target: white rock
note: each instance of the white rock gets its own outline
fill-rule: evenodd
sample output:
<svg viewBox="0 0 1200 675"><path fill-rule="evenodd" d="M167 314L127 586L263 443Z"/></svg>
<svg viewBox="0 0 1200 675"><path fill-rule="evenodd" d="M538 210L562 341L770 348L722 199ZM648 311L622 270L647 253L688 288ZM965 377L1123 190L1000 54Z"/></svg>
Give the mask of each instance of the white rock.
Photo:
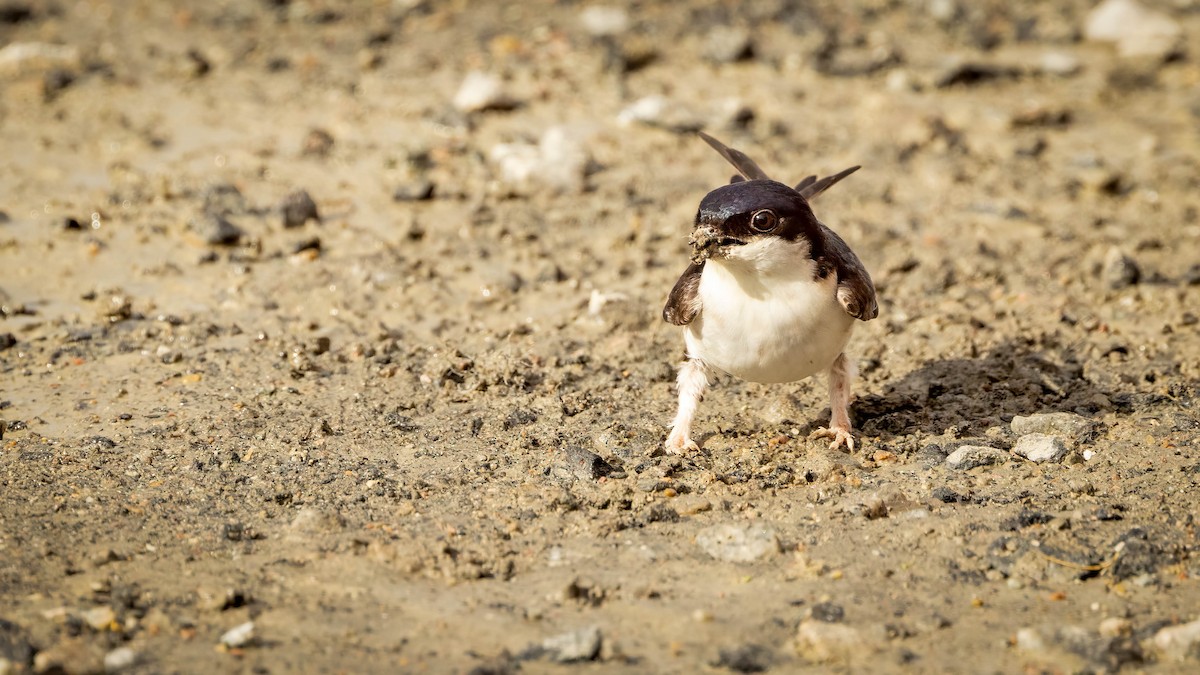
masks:
<svg viewBox="0 0 1200 675"><path fill-rule="evenodd" d="M110 607L104 606L89 609L83 612L81 616L88 625L95 630L100 631L108 630L116 620L116 615Z"/></svg>
<svg viewBox="0 0 1200 675"><path fill-rule="evenodd" d="M1016 633L1016 646L1018 650L1025 652L1040 652L1046 649L1045 641L1039 630L1029 627L1019 629Z"/></svg>
<svg viewBox="0 0 1200 675"><path fill-rule="evenodd" d="M1061 52L1048 52L1042 55L1039 65L1041 70L1045 73L1062 77L1070 76L1079 72L1081 66L1078 59L1072 55Z"/></svg>
<svg viewBox="0 0 1200 675"><path fill-rule="evenodd" d="M662 95L650 95L637 100L619 112L617 119L618 124L627 127L637 123L678 131L695 131L703 126L695 113L683 106Z"/></svg>
<svg viewBox="0 0 1200 675"><path fill-rule="evenodd" d="M1061 439L1056 436L1034 433L1020 437L1014 447L1013 452L1033 462L1059 462L1068 454L1068 449Z"/></svg>
<svg viewBox="0 0 1200 675"><path fill-rule="evenodd" d="M453 100L453 105L462 112L476 112L489 109L501 109L514 107L516 101L505 91L503 81L497 76L479 71L473 71L467 74Z"/></svg>
<svg viewBox="0 0 1200 675"><path fill-rule="evenodd" d="M552 126L545 131L537 144L525 143L510 143L498 144L490 150L488 159L496 168L501 182L519 191L528 191L536 185L546 186L565 192L577 192L582 191L591 157L585 146L591 130L583 127Z"/></svg>
<svg viewBox="0 0 1200 675"><path fill-rule="evenodd" d="M13 42L0 49L0 75L11 76L19 76L44 73L51 70L60 69L75 71L80 68L81 62L79 50L74 46L34 42Z"/></svg>
<svg viewBox="0 0 1200 675"><path fill-rule="evenodd" d="M853 627L838 623L829 623L811 619L801 622L797 635L796 647L801 656L810 661L821 663L833 661L849 661L851 657L865 652L868 647L859 631Z"/></svg>
<svg viewBox="0 0 1200 675"><path fill-rule="evenodd" d="M1152 640L1154 647L1170 660L1181 661L1191 656L1200 657L1200 619L1186 624L1162 628L1154 636Z"/></svg>
<svg viewBox="0 0 1200 675"><path fill-rule="evenodd" d="M106 673L118 673L126 671L132 667L137 663L139 656L137 652L128 647L119 647L107 653L104 658L104 668Z"/></svg>
<svg viewBox="0 0 1200 675"><path fill-rule="evenodd" d="M602 645L602 637L599 628L595 626L585 628L546 638L542 644L542 648L551 655L554 660L563 663L593 660L598 656Z"/></svg>
<svg viewBox="0 0 1200 675"><path fill-rule="evenodd" d="M221 636L220 642L227 647L234 648L245 646L254 639L254 621L248 621L229 630Z"/></svg>
<svg viewBox="0 0 1200 675"><path fill-rule="evenodd" d="M627 31L629 24L629 18L627 12L621 7L593 5L586 8L580 13L580 21L584 29L591 35L595 37L605 37L617 35Z"/></svg>
<svg viewBox="0 0 1200 675"><path fill-rule="evenodd" d="M963 445L948 455L945 462L949 468L964 470L986 465L1006 462L1009 457L1009 452L986 446Z"/></svg>
<svg viewBox="0 0 1200 675"><path fill-rule="evenodd" d="M760 525L724 523L708 527L697 534L696 541L699 547L715 559L731 562L751 562L779 552L779 543L776 533L770 528Z"/></svg>
<svg viewBox="0 0 1200 675"><path fill-rule="evenodd" d="M1148 56L1160 58L1166 57L1178 49L1182 34L1182 27L1170 16L1147 8L1135 0L1105 0L1090 12L1085 22L1084 33L1087 40L1116 43L1120 56Z"/></svg>
<svg viewBox="0 0 1200 675"><path fill-rule="evenodd" d="M1093 422L1075 413L1057 412L1014 417L1010 425L1013 432L1018 435L1023 435L1035 433L1056 435L1074 441L1089 433L1093 427Z"/></svg>

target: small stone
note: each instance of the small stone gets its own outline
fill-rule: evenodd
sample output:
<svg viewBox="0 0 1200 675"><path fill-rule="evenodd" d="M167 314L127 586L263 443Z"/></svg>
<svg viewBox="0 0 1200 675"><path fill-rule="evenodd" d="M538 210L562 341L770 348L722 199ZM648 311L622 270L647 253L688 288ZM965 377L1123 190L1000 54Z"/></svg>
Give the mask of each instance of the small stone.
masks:
<svg viewBox="0 0 1200 675"><path fill-rule="evenodd" d="M1200 263L1196 263L1191 265L1185 272L1182 279L1183 283L1190 286L1200 285Z"/></svg>
<svg viewBox="0 0 1200 675"><path fill-rule="evenodd" d="M1105 637L1118 637L1131 635L1133 631L1133 623L1127 619L1118 617L1109 617L1101 622L1098 629L1100 634Z"/></svg>
<svg viewBox="0 0 1200 675"><path fill-rule="evenodd" d="M725 64L732 63L753 57L753 45L750 32L744 29L730 26L719 25L708 33L704 44L703 53L706 59L718 64Z"/></svg>
<svg viewBox="0 0 1200 675"><path fill-rule="evenodd" d="M97 642L79 637L64 639L47 649L38 652L33 660L33 670L37 673L99 673L104 671L104 653Z"/></svg>
<svg viewBox="0 0 1200 675"><path fill-rule="evenodd" d="M628 30L629 24L628 14L624 8L612 6L592 5L585 8L580 14L580 22L586 32L595 37L610 37L622 34Z"/></svg>
<svg viewBox="0 0 1200 675"><path fill-rule="evenodd" d="M71 72L77 72L82 64L79 49L73 46L34 42L12 42L0 49L0 76L15 76L19 77L34 74L44 74L54 70L65 70Z"/></svg>
<svg viewBox="0 0 1200 675"><path fill-rule="evenodd" d="M298 510L288 527L291 535L305 538L309 535L321 534L342 529L345 523L344 518L337 512L327 512L311 507Z"/></svg>
<svg viewBox="0 0 1200 675"><path fill-rule="evenodd" d="M1166 59L1178 53L1183 35L1182 26L1169 15L1149 9L1135 0L1104 0L1089 13L1085 21L1084 36L1090 41L1115 43L1122 57L1151 57L1159 59Z"/></svg>
<svg viewBox="0 0 1200 675"><path fill-rule="evenodd" d="M804 620L799 626L796 644L799 655L812 662L821 663L836 661L847 661L853 656L861 654L864 650L864 641L859 631L852 627L841 624L810 620Z"/></svg>
<svg viewBox="0 0 1200 675"><path fill-rule="evenodd" d="M567 446L561 454L557 466L560 474L571 476L584 480L596 480L617 473L622 473L598 455L578 446Z"/></svg>
<svg viewBox="0 0 1200 675"><path fill-rule="evenodd" d="M1020 73L1014 68L988 63L963 60L958 58L951 58L945 62L933 77L932 85L938 88L946 88L958 85L973 85L998 79L1013 78Z"/></svg>
<svg viewBox="0 0 1200 675"><path fill-rule="evenodd" d="M585 144L589 132L562 126L554 126L545 130L537 145L526 143L504 143L493 146L488 156L489 162L496 167L500 181L513 190L526 191L537 185L553 188L565 192L581 192L591 159Z"/></svg>
<svg viewBox="0 0 1200 675"><path fill-rule="evenodd" d="M1013 448L1013 452L1033 462L1059 462L1068 454L1068 449L1060 437L1037 433L1024 435L1020 437Z"/></svg>
<svg viewBox="0 0 1200 675"><path fill-rule="evenodd" d="M765 672L771 667L774 657L771 650L763 646L755 644L745 644L732 648L723 648L719 650L719 657L713 665L719 668L723 668L740 673L756 673Z"/></svg>
<svg viewBox="0 0 1200 675"><path fill-rule="evenodd" d="M981 466L1003 463L1010 457L1009 453L998 449L985 446L963 445L958 448L947 456L945 463L951 469L965 470Z"/></svg>
<svg viewBox="0 0 1200 675"><path fill-rule="evenodd" d="M17 340L14 334L6 332L7 333L0 333L0 352L9 349L17 344Z"/></svg>
<svg viewBox="0 0 1200 675"><path fill-rule="evenodd" d="M831 602L822 602L814 605L811 609L811 618L815 620L830 623L839 623L844 619L845 613L843 607Z"/></svg>
<svg viewBox="0 0 1200 675"><path fill-rule="evenodd" d="M454 107L465 114L490 110L509 110L517 106L517 101L505 91L503 82L498 76L480 71L471 71L464 79L453 100Z"/></svg>
<svg viewBox="0 0 1200 675"><path fill-rule="evenodd" d="M283 227L288 228L301 227L310 220L320 223L321 219L316 204L308 193L302 189L297 189L286 195L279 203L277 208L281 215Z"/></svg>
<svg viewBox="0 0 1200 675"><path fill-rule="evenodd" d="M118 673L123 672L131 668L138 663L139 653L128 647L119 647L107 653L104 658L104 667L106 673Z"/></svg>
<svg viewBox="0 0 1200 675"><path fill-rule="evenodd" d="M236 648L243 647L251 643L255 639L254 630L255 626L253 621L248 621L229 630L220 637L220 643L225 646L231 648Z"/></svg>
<svg viewBox="0 0 1200 675"><path fill-rule="evenodd" d="M1019 651L1030 653L1035 653L1045 651L1046 645L1044 638L1037 629L1029 627L1025 627L1017 630L1016 635L1016 646Z"/></svg>
<svg viewBox="0 0 1200 675"><path fill-rule="evenodd" d="M435 190L435 184L429 180L420 179L398 185L394 190L392 196L394 201L400 202L423 201L429 200L433 198Z"/></svg>
<svg viewBox="0 0 1200 675"><path fill-rule="evenodd" d="M245 198L235 185L228 183L215 183L207 186L202 192L203 212L224 216L236 214L243 214L247 212L247 206Z"/></svg>
<svg viewBox="0 0 1200 675"><path fill-rule="evenodd" d="M778 553L779 549L778 537L773 529L760 525L724 523L708 527L696 534L696 541L700 548L715 559L731 562L752 562Z"/></svg>
<svg viewBox="0 0 1200 675"><path fill-rule="evenodd" d="M84 622L97 631L104 631L112 627L116 620L116 615L110 607L104 606L102 607L96 607L85 611L81 614Z"/></svg>
<svg viewBox="0 0 1200 675"><path fill-rule="evenodd" d="M222 216L214 213L206 212L193 221L192 226L208 245L222 245L229 246L236 245L241 239L244 234L243 230Z"/></svg>
<svg viewBox="0 0 1200 675"><path fill-rule="evenodd" d="M332 135L326 130L319 128L312 128L304 138L301 150L301 154L305 156L316 157L325 157L329 155L333 148L335 141Z"/></svg>
<svg viewBox="0 0 1200 675"><path fill-rule="evenodd" d="M1109 288L1115 290L1123 289L1137 284L1141 277L1141 271L1135 260L1116 247L1111 247L1106 255L1103 265L1103 279Z"/></svg>
<svg viewBox="0 0 1200 675"><path fill-rule="evenodd" d="M591 626L577 630L546 638L541 645L543 652L556 662L565 663L594 660L599 656L602 645L602 636L598 627Z"/></svg>
<svg viewBox="0 0 1200 675"><path fill-rule="evenodd" d="M650 95L637 100L619 112L617 119L618 124L626 127L638 123L682 133L698 131L704 126L697 115L687 108L661 95Z"/></svg>
<svg viewBox="0 0 1200 675"><path fill-rule="evenodd" d="M34 657L35 649L24 629L20 626L4 619L0 618L0 663L6 660L16 668L26 667Z"/></svg>
<svg viewBox="0 0 1200 675"><path fill-rule="evenodd" d="M1077 74L1081 68L1079 60L1072 55L1061 52L1048 52L1043 54L1038 64L1040 69L1044 73L1060 77L1068 77Z"/></svg>
<svg viewBox="0 0 1200 675"><path fill-rule="evenodd" d="M1017 435L1040 434L1054 435L1074 441L1085 440L1094 428L1094 423L1078 414L1062 412L1055 413L1041 413L1028 416L1015 416L1010 423L1011 430Z"/></svg>
<svg viewBox="0 0 1200 675"><path fill-rule="evenodd" d="M1196 620L1189 623L1175 626L1170 626L1160 629L1152 639L1153 646L1167 659L1173 661L1181 661L1191 658L1200 659L1200 620Z"/></svg>

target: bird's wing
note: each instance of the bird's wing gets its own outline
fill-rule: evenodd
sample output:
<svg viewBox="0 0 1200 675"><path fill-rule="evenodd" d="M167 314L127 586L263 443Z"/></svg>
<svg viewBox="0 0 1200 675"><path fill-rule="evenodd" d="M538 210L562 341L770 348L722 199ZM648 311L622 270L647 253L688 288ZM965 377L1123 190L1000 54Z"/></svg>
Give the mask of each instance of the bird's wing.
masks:
<svg viewBox="0 0 1200 675"><path fill-rule="evenodd" d="M844 170L836 174L819 179L815 175L809 176L798 183L795 188L805 199L810 201L841 180L858 170L861 166L855 166Z"/></svg>
<svg viewBox="0 0 1200 675"><path fill-rule="evenodd" d="M704 267L704 261L697 263L691 263L675 284L670 293L662 314L664 320L671 324L681 326L686 325L692 321L701 310L701 304L698 290L702 271Z"/></svg>
<svg viewBox="0 0 1200 675"><path fill-rule="evenodd" d="M821 227L825 240L826 246L832 254L829 258L835 268L837 276L837 299L848 314L860 320L867 321L878 317L878 306L875 289L869 274L859 259L841 237L822 223Z"/></svg>
<svg viewBox="0 0 1200 675"><path fill-rule="evenodd" d="M703 132L697 132L699 136L739 171L741 175L750 180L769 180L767 174L752 160L740 151L730 148L714 138Z"/></svg>

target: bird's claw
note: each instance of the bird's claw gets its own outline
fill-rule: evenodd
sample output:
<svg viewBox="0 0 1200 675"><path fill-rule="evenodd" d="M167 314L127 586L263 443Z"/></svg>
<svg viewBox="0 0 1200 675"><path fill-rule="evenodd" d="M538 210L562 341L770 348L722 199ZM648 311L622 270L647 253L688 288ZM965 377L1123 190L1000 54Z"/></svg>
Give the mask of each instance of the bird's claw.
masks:
<svg viewBox="0 0 1200 675"><path fill-rule="evenodd" d="M809 437L811 439L821 438L832 439L829 447L831 450L836 448L840 445L845 445L850 452L853 452L855 448L855 442L850 429L841 427L835 427L831 428L821 428L813 432Z"/></svg>
<svg viewBox="0 0 1200 675"><path fill-rule="evenodd" d="M699 447L687 434L671 432L664 445L667 453L674 455L683 455L692 452L699 452Z"/></svg>

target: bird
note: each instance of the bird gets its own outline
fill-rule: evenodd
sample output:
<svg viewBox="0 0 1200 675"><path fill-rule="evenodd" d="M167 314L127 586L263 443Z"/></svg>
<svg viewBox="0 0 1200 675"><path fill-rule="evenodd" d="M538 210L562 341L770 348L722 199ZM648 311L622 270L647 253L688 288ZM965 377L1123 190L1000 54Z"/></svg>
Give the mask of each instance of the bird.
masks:
<svg viewBox="0 0 1200 675"><path fill-rule="evenodd" d="M712 376L720 371L758 384L801 381L823 370L828 372L831 418L829 426L817 429L811 437L831 439L830 450L842 445L852 452L855 444L849 413L854 364L844 351L857 322L877 318L879 311L875 288L867 270L846 242L814 216L809 202L861 167L855 166L823 178L808 176L793 187L771 179L752 159L701 131L697 134L737 170L730 182L709 192L700 203L690 238L691 262L671 290L662 314L664 321L683 328L686 353L677 375L678 407L664 449L674 455L700 450L690 434L694 418Z"/></svg>

